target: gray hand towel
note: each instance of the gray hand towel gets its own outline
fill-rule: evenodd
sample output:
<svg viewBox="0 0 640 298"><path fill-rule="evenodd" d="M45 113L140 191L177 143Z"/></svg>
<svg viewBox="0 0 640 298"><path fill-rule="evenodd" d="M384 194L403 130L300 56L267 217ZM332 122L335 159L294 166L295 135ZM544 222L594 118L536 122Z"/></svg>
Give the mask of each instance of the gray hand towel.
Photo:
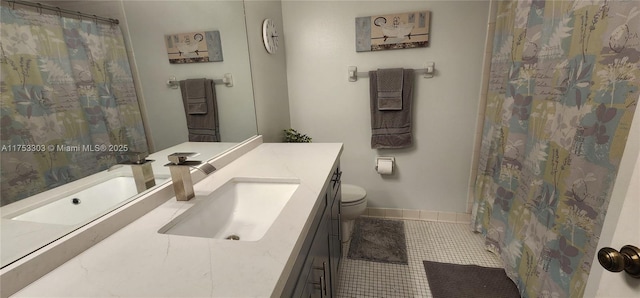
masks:
<svg viewBox="0 0 640 298"><path fill-rule="evenodd" d="M371 148L375 149L396 148L406 148L412 146L412 87L414 79L414 69L404 69L403 74L402 110L379 110L378 101L377 71L369 71L370 81L370 103L372 136L371 137Z"/></svg>
<svg viewBox="0 0 640 298"><path fill-rule="evenodd" d="M403 106L402 104L403 82L403 68L395 68L393 69L377 69L377 87L378 109L382 111L387 110L402 110Z"/></svg>
<svg viewBox="0 0 640 298"><path fill-rule="evenodd" d="M180 86L186 117L187 126L189 134L187 139L192 142L221 142L217 106L217 101L213 79L204 79L202 86L205 107L202 109L206 109L207 113L203 113L199 114L189 113L191 103L189 100L188 92L189 88L187 84L189 80L184 80L180 81Z"/></svg>
<svg viewBox="0 0 640 298"><path fill-rule="evenodd" d="M205 88L205 78L201 79L187 79L184 85L185 86L185 90L187 105L187 114L192 115L200 115L208 113L208 109L206 101Z"/></svg>

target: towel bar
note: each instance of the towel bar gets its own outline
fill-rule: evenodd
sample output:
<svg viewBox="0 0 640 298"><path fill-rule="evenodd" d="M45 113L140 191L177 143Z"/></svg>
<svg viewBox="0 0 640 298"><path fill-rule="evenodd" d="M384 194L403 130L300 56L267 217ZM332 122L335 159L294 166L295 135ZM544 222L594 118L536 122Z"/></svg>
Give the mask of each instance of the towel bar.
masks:
<svg viewBox="0 0 640 298"><path fill-rule="evenodd" d="M427 62L426 67L421 69L415 69L414 73L419 74L423 74L425 79L426 78L433 78L435 73L435 63L433 62ZM358 80L358 77L368 77L368 72L358 72L356 66L349 66L348 69L348 79L350 82L354 82Z"/></svg>
<svg viewBox="0 0 640 298"><path fill-rule="evenodd" d="M233 87L233 77L231 73L225 73L222 79L215 79L212 81L216 84L223 84L228 87ZM167 87L171 88L172 89L178 89L180 85L179 81L173 76L167 81Z"/></svg>

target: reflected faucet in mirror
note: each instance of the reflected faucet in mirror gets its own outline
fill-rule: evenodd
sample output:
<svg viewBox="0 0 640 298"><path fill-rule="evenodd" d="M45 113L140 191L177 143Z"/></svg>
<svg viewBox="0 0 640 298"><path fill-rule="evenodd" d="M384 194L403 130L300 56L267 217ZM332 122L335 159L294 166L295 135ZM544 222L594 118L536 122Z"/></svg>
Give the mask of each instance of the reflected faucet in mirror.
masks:
<svg viewBox="0 0 640 298"><path fill-rule="evenodd" d="M187 201L195 197L192 179L190 171L191 167L198 169L207 175L210 174L217 169L210 164L202 161L186 160L190 157L193 157L199 155L199 153L187 152L179 152L168 155L169 164L164 165L170 168L170 173L175 194L178 201Z"/></svg>
<svg viewBox="0 0 640 298"><path fill-rule="evenodd" d="M127 152L129 153L120 154L127 159L123 162L118 163L124 165L130 165L132 170L134 179L138 193L140 193L154 186L155 186L155 179L152 166L151 164L154 160L145 159L150 155L146 152Z"/></svg>

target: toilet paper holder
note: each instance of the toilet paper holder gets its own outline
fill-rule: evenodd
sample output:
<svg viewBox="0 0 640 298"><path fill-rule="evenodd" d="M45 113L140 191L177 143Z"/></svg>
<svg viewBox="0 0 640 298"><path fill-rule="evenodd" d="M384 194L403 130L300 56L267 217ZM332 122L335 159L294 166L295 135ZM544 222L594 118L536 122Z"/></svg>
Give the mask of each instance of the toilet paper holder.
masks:
<svg viewBox="0 0 640 298"><path fill-rule="evenodd" d="M395 165L395 157L387 157L380 156L376 157L376 158L374 170L378 171L378 165L380 161L391 161L392 165Z"/></svg>

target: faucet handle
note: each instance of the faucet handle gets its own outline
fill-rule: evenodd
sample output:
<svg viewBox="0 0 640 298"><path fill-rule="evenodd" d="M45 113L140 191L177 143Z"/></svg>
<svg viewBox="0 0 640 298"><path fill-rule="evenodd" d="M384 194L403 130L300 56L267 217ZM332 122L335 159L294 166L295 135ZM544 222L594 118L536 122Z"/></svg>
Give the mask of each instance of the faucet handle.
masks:
<svg viewBox="0 0 640 298"><path fill-rule="evenodd" d="M189 157L194 157L200 155L200 153L192 152L178 152L168 155L168 160L175 165L184 164Z"/></svg>

